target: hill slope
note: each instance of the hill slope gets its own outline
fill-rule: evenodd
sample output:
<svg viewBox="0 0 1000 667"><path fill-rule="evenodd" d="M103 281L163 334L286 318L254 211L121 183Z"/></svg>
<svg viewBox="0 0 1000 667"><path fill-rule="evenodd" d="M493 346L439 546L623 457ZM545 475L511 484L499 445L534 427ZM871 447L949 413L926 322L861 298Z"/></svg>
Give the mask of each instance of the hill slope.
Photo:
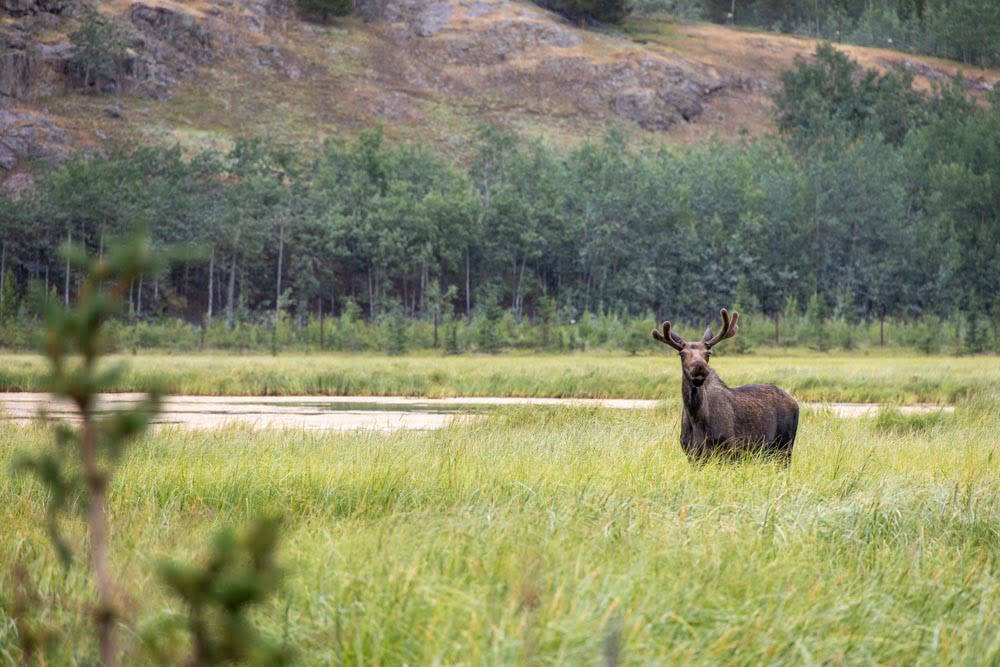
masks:
<svg viewBox="0 0 1000 667"><path fill-rule="evenodd" d="M99 84L102 94L79 94L69 61L72 50L67 35L81 25L85 14L64 0L0 0L0 180L35 158L59 159L74 147L95 147L106 141L176 141L188 146L225 146L234 135L259 134L283 142L307 145L333 133L353 133L382 119L391 137L422 140L446 146L457 145L480 121L495 122L529 135L567 142L602 133L610 123L619 123L642 141L661 136L677 142L736 137L745 130L753 134L769 129L770 94L778 84L778 72L816 47L812 40L734 30L707 24L684 25L658 21L635 21L618 31L584 31L530 3L507 0L390 0L362 5L362 15L325 26L300 20L289 0L211 2L155 0L102 2L99 11L126 35L132 48L116 76ZM920 86L955 73L955 64L875 49L842 47L866 67L914 67ZM966 71L974 85L984 89L1000 80L998 71Z"/></svg>

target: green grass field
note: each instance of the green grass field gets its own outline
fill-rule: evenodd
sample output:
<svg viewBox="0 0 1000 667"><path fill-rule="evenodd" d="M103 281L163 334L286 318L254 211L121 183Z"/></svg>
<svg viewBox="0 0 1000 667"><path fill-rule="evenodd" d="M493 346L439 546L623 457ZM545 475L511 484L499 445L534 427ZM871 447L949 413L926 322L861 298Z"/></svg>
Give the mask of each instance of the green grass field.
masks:
<svg viewBox="0 0 1000 667"><path fill-rule="evenodd" d="M633 356L622 353L593 352L574 354L522 354L445 356L429 354L394 357L374 354L258 355L183 355L145 354L110 357L110 363L126 361L131 368L117 384L118 391L136 391L159 383L169 393L193 395L396 395L437 397L460 396L516 396L673 399L679 395L680 365L675 354L661 353ZM719 354L712 362L721 377L732 386L755 382L775 382L803 401L850 401L906 404L916 402L953 403L978 393L984 387L1000 388L1000 357L988 356L973 357L931 356L896 353L885 355L764 352L742 356ZM0 354L0 391L30 391L44 389L45 363L38 354Z"/></svg>
<svg viewBox="0 0 1000 667"><path fill-rule="evenodd" d="M809 397L858 399L862 391L906 401L959 399L954 414L904 415L890 411L872 419L841 419L824 412L805 412L790 469L764 464L690 467L678 446L679 406L668 400L657 410L626 411L571 408L506 408L432 432L328 434L232 429L210 432L159 429L130 448L114 480L110 500L115 564L129 601L120 636L123 664L146 664L151 656L141 637L181 610L152 574L158 558L198 554L214 530L274 511L286 518L278 556L286 575L282 593L255 616L267 636L295 647L301 665L602 664L612 652L622 664L861 664L988 665L1000 663L1000 400L997 359L903 358L721 357L713 363L731 383L766 378L793 386L797 378L818 378ZM50 626L58 639L44 656L45 664L93 664L97 651L85 605L93 594L83 558L64 572L44 531L45 497L40 485L24 476L0 475L0 603L9 606L21 565L38 588L37 621ZM618 396L635 377L651 376L639 391L677 393L675 358L582 356L431 359L446 380L422 386L559 393ZM250 358L252 364L293 379L297 368L321 376L316 360L355 369L367 388L380 371L393 390L415 371L430 377L425 358ZM138 357L136 375L197 367L206 388L248 364L246 359ZM15 451L40 447L50 435L45 428L0 425L0 469L9 470ZM0 664L20 664L11 618L0 610ZM82 517L64 523L78 550L85 546ZM246 389L261 374L236 377ZM178 661L186 646L173 641ZM892 394L893 381L908 386Z"/></svg>

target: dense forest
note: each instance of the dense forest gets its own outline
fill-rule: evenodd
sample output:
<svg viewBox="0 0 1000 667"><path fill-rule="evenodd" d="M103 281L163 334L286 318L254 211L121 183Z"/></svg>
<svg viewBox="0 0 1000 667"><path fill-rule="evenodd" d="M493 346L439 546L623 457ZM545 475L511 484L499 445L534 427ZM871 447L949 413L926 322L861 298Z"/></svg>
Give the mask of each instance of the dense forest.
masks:
<svg viewBox="0 0 1000 667"><path fill-rule="evenodd" d="M879 46L954 59L971 65L994 66L1000 64L1000 4L994 0L829 0L822 2L811 0L635 0L629 5L642 14L662 13L694 19L707 19L720 23L753 27L869 46Z"/></svg>
<svg viewBox="0 0 1000 667"><path fill-rule="evenodd" d="M10 328L40 315L46 300L74 301L80 278L59 252L66 242L100 255L113 238L143 228L158 248L179 244L200 249L159 278L131 286L131 317L140 321L172 319L230 329L242 323L285 321L303 328L330 314L370 323L419 321L436 324L484 318L557 325L600 314L646 318L646 329L654 316L703 324L723 305L735 305L775 322L809 315L813 322L831 318L860 325L891 319L955 322L971 350L996 346L1000 305L1000 93L976 104L960 79L926 94L913 91L907 74L864 72L834 48L824 45L785 74L775 101L780 136L678 149L631 145L622 131L564 150L485 126L458 157L418 145L388 143L378 126L349 141L331 139L310 153L256 139L239 140L230 152L185 154L179 148L147 147L78 156L39 178L36 189L0 203L0 319Z"/></svg>

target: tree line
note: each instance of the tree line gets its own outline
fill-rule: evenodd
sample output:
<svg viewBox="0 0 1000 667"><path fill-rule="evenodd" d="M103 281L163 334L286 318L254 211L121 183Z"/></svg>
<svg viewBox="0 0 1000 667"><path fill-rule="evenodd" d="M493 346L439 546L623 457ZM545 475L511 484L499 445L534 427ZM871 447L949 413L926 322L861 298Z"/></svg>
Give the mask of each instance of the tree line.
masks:
<svg viewBox="0 0 1000 667"><path fill-rule="evenodd" d="M785 73L775 107L782 136L684 148L634 147L620 130L565 150L483 126L458 158L419 144L389 144L379 126L351 140L330 139L314 154L256 139L239 139L228 153L205 151L186 156L179 148L154 146L77 156L38 178L37 187L17 200L0 200L0 319L29 319L46 299L76 300L80 278L58 251L66 242L100 255L111 239L143 227L158 247L180 244L201 247L201 254L178 263L161 279L130 284L128 299L134 319L173 317L196 323L222 322L227 328L268 317L289 317L301 324L352 308L369 323L418 319L435 324L480 313L508 313L514 322L574 322L589 312L706 322L721 305L735 304L775 320L814 312L858 323L928 315L959 322L976 345L985 345L1000 319L1000 224L1000 95L976 104L960 80L926 94L914 92L907 74L865 72L829 46Z"/></svg>
<svg viewBox="0 0 1000 667"><path fill-rule="evenodd" d="M691 19L706 19L719 23L744 26L865 45L885 47L954 59L967 64L991 67L1000 63L1000 5L993 0L829 0L822 2L811 0L633 0L631 6L638 14L664 14Z"/></svg>
<svg viewBox="0 0 1000 667"><path fill-rule="evenodd" d="M1000 64L1000 4L993 0L798 0L532 0L535 4L559 13L584 26L592 23L621 24L632 12L642 15L661 14L683 19L706 19L719 23L744 26L865 45L885 47L958 60L966 64L990 67ZM356 0L297 0L297 6L303 14L326 20L333 16L343 16L355 12Z"/></svg>

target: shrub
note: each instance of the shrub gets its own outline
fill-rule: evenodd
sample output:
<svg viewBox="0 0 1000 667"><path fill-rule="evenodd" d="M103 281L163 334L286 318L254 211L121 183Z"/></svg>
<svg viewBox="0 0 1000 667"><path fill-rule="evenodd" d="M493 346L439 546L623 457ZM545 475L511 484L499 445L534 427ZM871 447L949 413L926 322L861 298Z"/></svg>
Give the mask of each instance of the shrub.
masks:
<svg viewBox="0 0 1000 667"><path fill-rule="evenodd" d="M622 22L631 13L631 4L626 0L535 0L535 4L559 13L574 21L584 24L593 21L618 24Z"/></svg>
<svg viewBox="0 0 1000 667"><path fill-rule="evenodd" d="M297 0L297 5L300 11L304 14L318 17L325 22L332 16L345 16L351 14L354 10L354 4L353 0Z"/></svg>
<svg viewBox="0 0 1000 667"><path fill-rule="evenodd" d="M127 39L120 29L112 22L106 20L93 8L87 6L81 27L69 34L74 50L70 60L70 66L82 90L99 90L101 82L109 80L117 85L118 73L127 53Z"/></svg>

